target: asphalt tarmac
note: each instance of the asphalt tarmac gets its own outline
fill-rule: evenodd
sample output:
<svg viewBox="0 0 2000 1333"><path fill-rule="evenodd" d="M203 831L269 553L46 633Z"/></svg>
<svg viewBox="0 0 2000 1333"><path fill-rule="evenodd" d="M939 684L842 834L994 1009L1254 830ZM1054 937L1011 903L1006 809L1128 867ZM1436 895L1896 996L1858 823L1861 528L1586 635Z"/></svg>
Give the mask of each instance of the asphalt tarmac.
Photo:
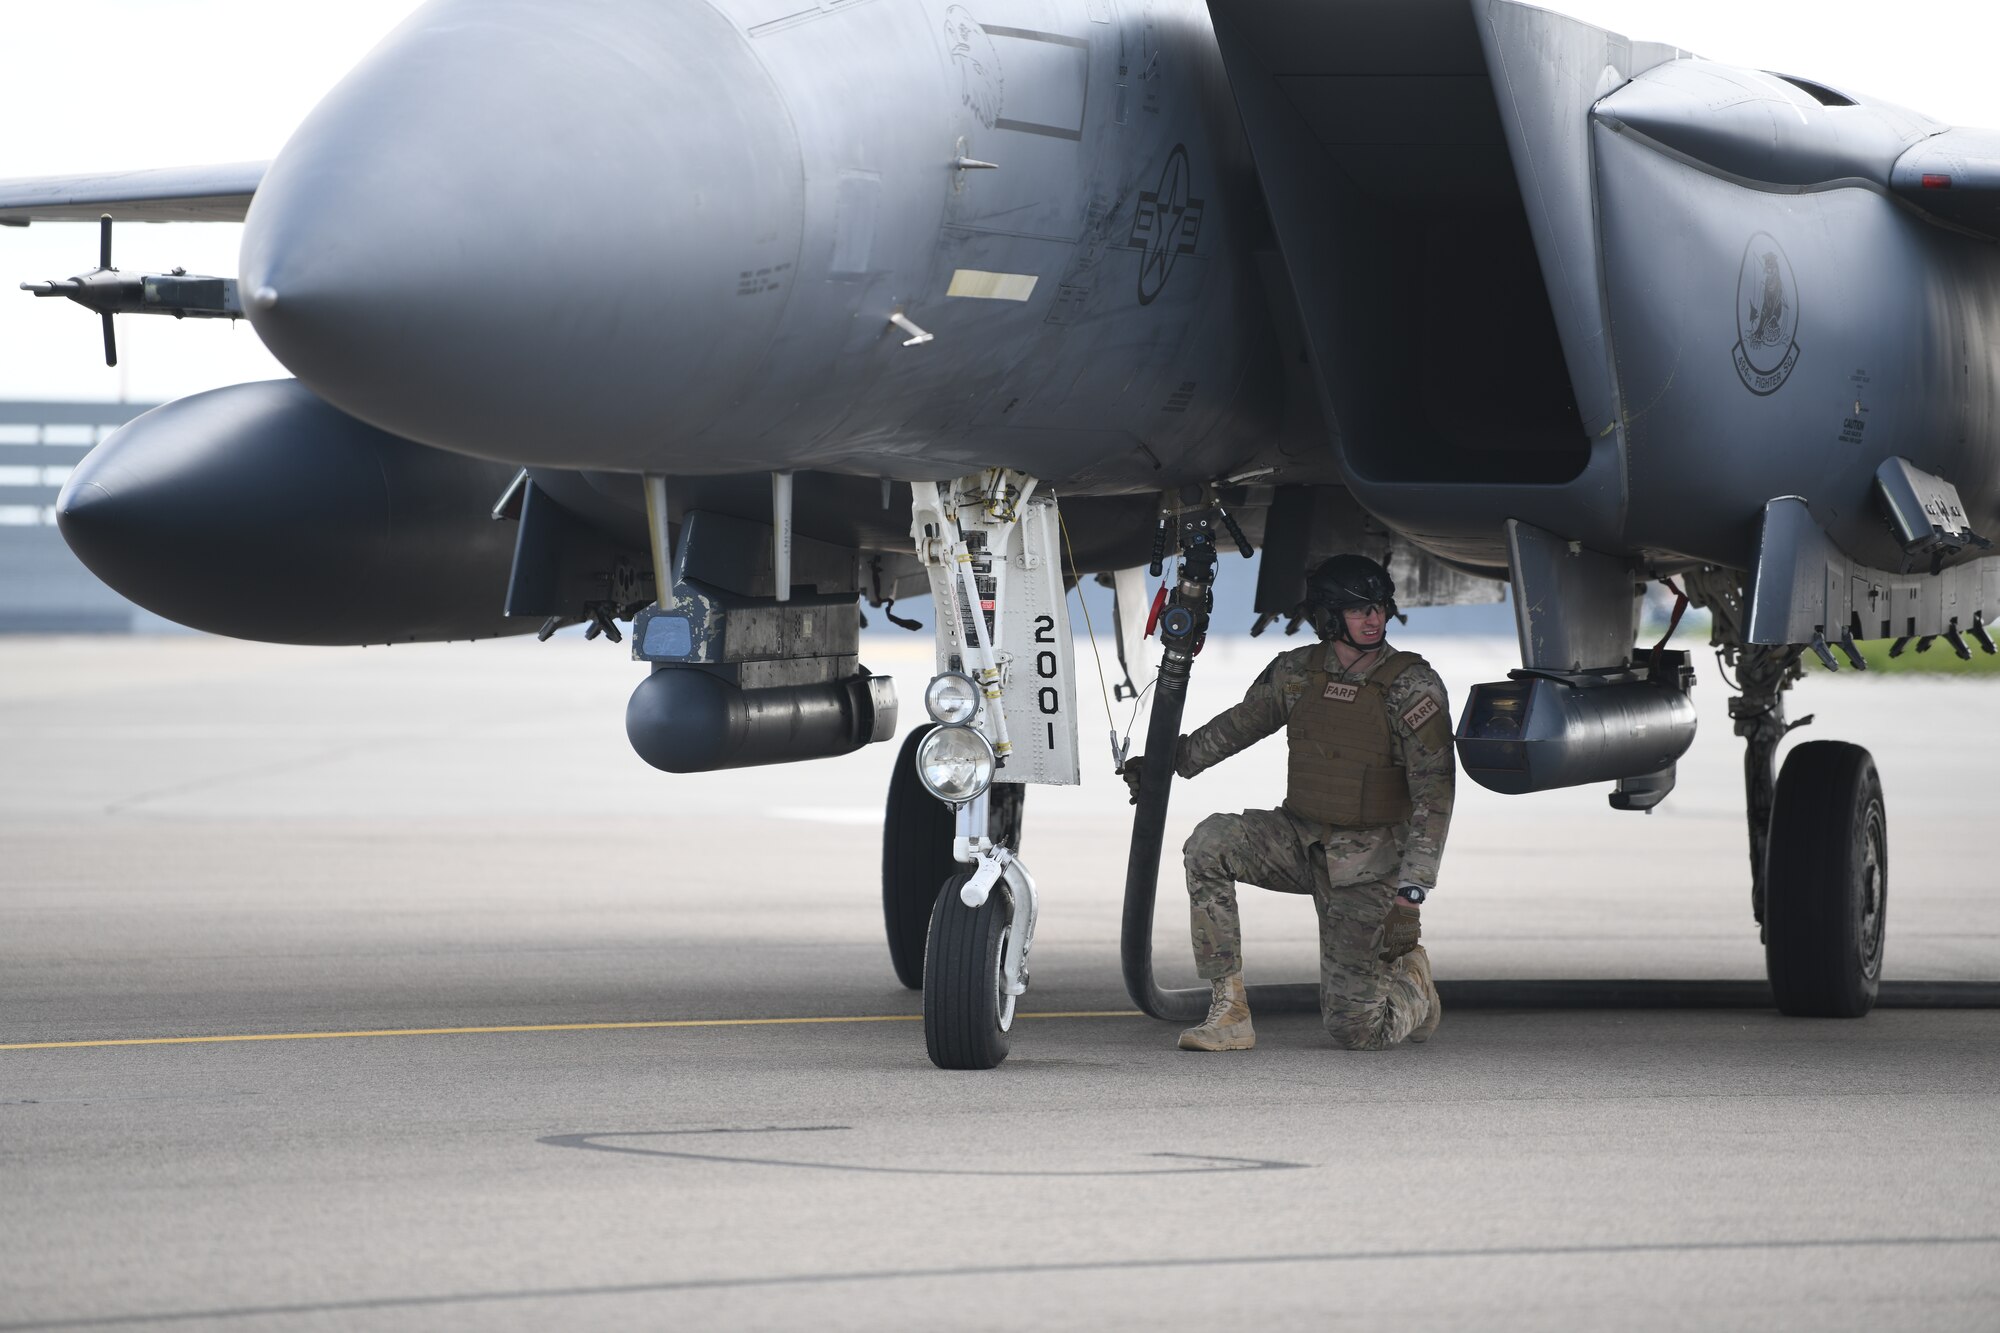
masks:
<svg viewBox="0 0 2000 1333"><path fill-rule="evenodd" d="M1886 1008L1859 1022L1787 1020L1761 1008L1451 1007L1430 1045L1370 1055L1331 1050L1310 1015L1264 1017L1255 1052L1209 1057L1177 1053L1171 1028L1131 1014L1117 974L1118 903L1130 815L1088 710L1084 788L1030 793L1024 855L1045 890L1030 991L1007 1064L990 1074L941 1073L924 1059L918 997L896 986L879 936L879 806L892 746L820 764L675 779L643 767L623 742L622 703L639 673L620 648L563 640L357 651L274 648L198 639L0 639L0 1328L1662 1328L2000 1328L2000 1010ZM1702 730L1673 797L1652 817L1608 811L1600 790L1500 799L1465 784L1426 935L1443 983L1656 979L1727 988L1761 978L1725 689L1703 662ZM1810 679L1791 710L1876 752L1892 818L1888 977L1901 982L2000 982L2000 901L1989 860L1998 682ZM1246 890L1246 956L1252 981L1309 981L1313 931L1298 901ZM1274 741L1175 791L1173 839L1209 810L1275 803L1283 753ZM1217 639L1200 661L1191 718L1230 703L1276 645ZM1419 642L1458 691L1513 664L1507 641ZM1165 980L1192 983L1173 865L1155 936ZM916 639L870 650L903 678L908 709L927 671Z"/></svg>

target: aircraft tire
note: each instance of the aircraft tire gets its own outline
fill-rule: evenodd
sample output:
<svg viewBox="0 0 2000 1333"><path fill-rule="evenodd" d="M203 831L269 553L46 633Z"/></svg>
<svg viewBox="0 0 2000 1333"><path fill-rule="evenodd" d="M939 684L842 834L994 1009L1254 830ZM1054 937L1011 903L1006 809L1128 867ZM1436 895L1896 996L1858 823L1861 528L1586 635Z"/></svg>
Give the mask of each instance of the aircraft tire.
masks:
<svg viewBox="0 0 2000 1333"><path fill-rule="evenodd" d="M937 886L961 867L951 854L956 822L952 809L925 790L915 774L915 750L936 723L924 723L907 736L893 767L884 820L882 885L885 926L892 966L900 983L911 990L922 990L924 957ZM1022 835L1025 783L996 783L989 791L989 833L995 842L1018 852Z"/></svg>
<svg viewBox="0 0 2000 1333"><path fill-rule="evenodd" d="M958 894L970 872L960 872L945 881L937 897L931 921L924 973L924 1025L927 1051L934 1064L943 1069L992 1069L1008 1056L1010 1034L1000 1024L1012 1014L1000 991L1001 964L1012 913L1011 898L998 886L978 908L967 907Z"/></svg>
<svg viewBox="0 0 2000 1333"><path fill-rule="evenodd" d="M1767 971L1777 1008L1789 1016L1861 1018L1873 1008L1879 989L1886 920L1887 864L1886 812L1881 782L1868 750L1845 742L1821 741L1800 744L1788 754L1777 782L1767 852L1765 922Z"/></svg>
<svg viewBox="0 0 2000 1333"><path fill-rule="evenodd" d="M883 836L882 875L883 907L890 959L899 983L911 990L922 990L925 950L939 885L960 868L952 853L955 822L953 809L928 793L916 775L915 750L936 724L928 722L910 731L894 763L886 803Z"/></svg>

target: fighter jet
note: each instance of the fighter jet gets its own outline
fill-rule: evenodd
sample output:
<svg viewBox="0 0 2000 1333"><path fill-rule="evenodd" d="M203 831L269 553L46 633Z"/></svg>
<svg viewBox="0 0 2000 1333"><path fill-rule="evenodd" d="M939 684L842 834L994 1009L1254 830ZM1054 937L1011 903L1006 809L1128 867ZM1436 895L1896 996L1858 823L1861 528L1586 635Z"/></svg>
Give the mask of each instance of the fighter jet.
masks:
<svg viewBox="0 0 2000 1333"><path fill-rule="evenodd" d="M1832 740L1795 746L1774 775L1785 693L1807 655L1861 669L1857 640L1991 652L2000 576L1985 537L2000 525L2000 133L1954 128L1801 75L1729 67L1505 0L580 0L431 0L349 74L270 163L0 183L0 223L106 218L97 269L28 287L99 313L109 360L121 314L244 318L294 376L168 402L117 432L80 466L57 502L65 540L111 586L174 621L242 638L326 645L468 639L586 624L646 664L625 719L637 752L670 772L814 759L896 736L897 701L860 663L860 608L930 594L938 668L885 805L884 914L897 975L924 992L928 1053L944 1067L997 1066L1028 979L1037 890L1019 855L1024 785L1075 783L1080 767L1065 587L1100 574L1117 586L1122 659L1154 692L1126 894L1125 980L1146 1012L1186 1021L1207 997L1156 986L1149 942L1173 747L1218 558L1263 547L1256 626L1292 621L1311 560L1355 549L1389 562L1406 606L1513 595L1523 666L1470 692L1455 732L1462 768L1502 793L1610 783L1612 807L1645 811L1666 797L1696 728L1686 653L1638 644L1638 595L1655 580L1711 613L1746 754L1752 896L1777 1005L1789 1014L1861 1016L1876 998L1884 939L1888 841L1882 785L1865 750ZM243 219L236 275L122 274L112 264L117 221Z"/></svg>

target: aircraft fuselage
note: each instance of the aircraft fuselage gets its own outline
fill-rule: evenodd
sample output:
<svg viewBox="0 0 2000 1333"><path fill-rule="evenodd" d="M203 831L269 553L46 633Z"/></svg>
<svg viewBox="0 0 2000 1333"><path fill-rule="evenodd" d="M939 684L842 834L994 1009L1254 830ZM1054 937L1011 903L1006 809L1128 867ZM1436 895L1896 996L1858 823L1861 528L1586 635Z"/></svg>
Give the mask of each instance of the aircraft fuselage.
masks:
<svg viewBox="0 0 2000 1333"><path fill-rule="evenodd" d="M511 463L690 475L804 467L914 480L1000 464L1097 492L1146 490L1243 466L1278 437L1285 398L1253 247L1262 206L1200 0L992 4L699 2L562 5L435 0L392 36L315 110L271 168L248 215L241 279L259 335L315 392L364 421L418 441Z"/></svg>

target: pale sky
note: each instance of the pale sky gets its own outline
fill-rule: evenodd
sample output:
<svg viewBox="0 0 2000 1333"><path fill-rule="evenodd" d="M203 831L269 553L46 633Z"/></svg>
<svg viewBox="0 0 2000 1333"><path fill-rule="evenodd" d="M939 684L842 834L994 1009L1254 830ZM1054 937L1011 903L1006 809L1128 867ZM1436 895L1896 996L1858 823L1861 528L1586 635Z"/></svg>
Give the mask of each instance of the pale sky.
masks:
<svg viewBox="0 0 2000 1333"><path fill-rule="evenodd" d="M417 4L407 0L0 0L0 50L7 68L0 90L0 177L270 158L322 93ZM1671 43L1719 61L1793 73L1902 104L1949 123L2000 128L2000 83L1992 73L2000 11L1990 0L1732 0L1560 0L1547 6L1636 38ZM167 399L214 386L283 375L247 325L125 316L119 320L120 368L104 368L97 320L67 302L35 301L14 284L83 272L95 264L94 225L37 224L29 229L0 229L0 398ZM121 267L233 275L240 226L218 224L119 227L114 261Z"/></svg>

